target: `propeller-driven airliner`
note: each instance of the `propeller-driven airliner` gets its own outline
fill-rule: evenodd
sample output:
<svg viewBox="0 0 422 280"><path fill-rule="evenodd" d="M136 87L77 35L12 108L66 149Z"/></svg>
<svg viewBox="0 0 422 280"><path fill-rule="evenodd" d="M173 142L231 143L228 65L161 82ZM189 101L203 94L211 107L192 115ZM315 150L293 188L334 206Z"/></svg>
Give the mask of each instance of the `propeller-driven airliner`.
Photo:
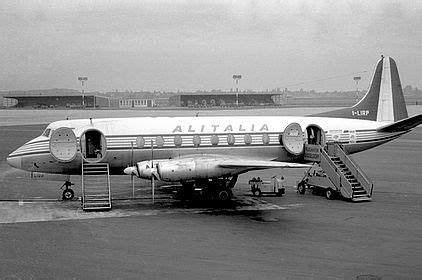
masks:
<svg viewBox="0 0 422 280"><path fill-rule="evenodd" d="M222 201L232 196L231 188L235 186L239 174L254 170L270 168L308 168L310 161L305 158L305 144L317 144L323 146L334 142L340 144L347 153L351 154L367 150L397 138L409 132L422 122L422 114L408 118L407 111L396 64L392 58L382 56L376 66L370 86L366 94L358 103L351 107L309 116L244 116L210 117L158 117L81 119L57 121L49 124L41 135L31 140L8 155L7 160L9 165L26 171L73 175L80 175L84 164L107 163L110 174L126 174L145 179L154 179L166 182L177 182L188 188L200 186L207 189Z"/></svg>

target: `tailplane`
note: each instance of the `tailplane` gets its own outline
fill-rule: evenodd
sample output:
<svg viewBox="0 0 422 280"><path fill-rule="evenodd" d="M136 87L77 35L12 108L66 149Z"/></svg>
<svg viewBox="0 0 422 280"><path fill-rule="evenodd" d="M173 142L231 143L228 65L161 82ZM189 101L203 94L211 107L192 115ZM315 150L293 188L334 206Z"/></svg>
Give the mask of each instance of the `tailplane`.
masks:
<svg viewBox="0 0 422 280"><path fill-rule="evenodd" d="M358 103L351 107L333 111L321 113L313 116L326 117L347 118L367 120L392 123L404 119L408 118L408 115L396 63L391 57L386 57L382 56L376 66L375 70L369 90L365 95Z"/></svg>

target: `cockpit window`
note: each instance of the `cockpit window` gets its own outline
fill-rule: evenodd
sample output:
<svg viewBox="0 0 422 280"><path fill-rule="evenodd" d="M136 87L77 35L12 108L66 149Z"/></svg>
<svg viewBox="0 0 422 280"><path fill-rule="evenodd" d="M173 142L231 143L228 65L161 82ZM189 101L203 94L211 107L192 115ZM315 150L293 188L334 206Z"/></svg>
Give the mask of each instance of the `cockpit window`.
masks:
<svg viewBox="0 0 422 280"><path fill-rule="evenodd" d="M45 129L45 130L42 134L42 136L49 137L51 130L52 129L49 128Z"/></svg>

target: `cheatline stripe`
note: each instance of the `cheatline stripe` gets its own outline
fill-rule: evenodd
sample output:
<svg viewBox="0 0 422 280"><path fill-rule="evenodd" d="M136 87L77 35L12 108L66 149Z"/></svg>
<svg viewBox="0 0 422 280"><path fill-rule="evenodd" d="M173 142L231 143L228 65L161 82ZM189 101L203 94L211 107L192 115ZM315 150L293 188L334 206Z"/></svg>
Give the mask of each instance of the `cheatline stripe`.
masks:
<svg viewBox="0 0 422 280"><path fill-rule="evenodd" d="M256 145L250 144L252 145L232 146L228 145L222 146L223 145L213 146L200 146L196 147L192 145L187 147L170 147L156 148L162 150L178 149L182 148L189 149L200 149L211 148L215 149L240 148L278 148L283 147L279 145ZM379 139L371 140L356 141L355 143L349 143L349 141L344 141L341 143L348 144L356 144L374 142L384 141L389 140L393 140L401 135L395 135L388 137ZM10 158L19 156L42 155L51 153L48 151L39 152L35 151L35 152L18 153L9 155ZM114 151L130 151L132 147L114 147L107 150ZM147 150L147 147L142 149L136 148L136 150Z"/></svg>
<svg viewBox="0 0 422 280"><path fill-rule="evenodd" d="M51 139L47 139L43 140L40 140L28 143L26 143L27 145L32 144L44 143L48 143L50 140Z"/></svg>
<svg viewBox="0 0 422 280"><path fill-rule="evenodd" d="M49 147L49 145L35 146L27 146L25 145L17 149L17 151L25 150L38 149L48 149Z"/></svg>
<svg viewBox="0 0 422 280"><path fill-rule="evenodd" d="M30 152L19 154L13 154L9 155L9 158L25 156L35 155L39 155L50 154L49 150L44 152Z"/></svg>
<svg viewBox="0 0 422 280"><path fill-rule="evenodd" d="M17 150L11 153L14 154L19 153L34 152L49 151L49 149L41 148L37 148L39 149L27 149Z"/></svg>
<svg viewBox="0 0 422 280"><path fill-rule="evenodd" d="M197 149L202 148L230 148L237 147L235 148L248 147L275 147L273 146L281 147L278 141L278 137L272 137L277 139L272 139L269 144L257 143L253 143L248 145L241 141L237 142L233 145L230 145L225 142L228 139L224 138L220 140L218 145L212 145L210 142L206 144L201 140L201 144L198 146L194 146L192 142L188 142L181 145L183 146L175 146L173 142L171 145L166 145L162 147L155 147L161 149L168 149L193 148ZM347 143L353 144L382 141L391 140L396 138L407 132L397 132L393 134L389 133L378 133L378 137L366 137L356 136L356 143L350 143L350 138L344 139L339 139L341 143L349 144ZM28 155L41 154L46 154L50 153L49 147L30 148L25 145L24 146L15 151L9 155L9 157L24 156ZM126 150L131 149L130 143L125 143L125 145L108 145L108 150ZM145 145L141 149L145 149L150 148L150 145ZM134 145L134 148L139 150L140 148ZM380 134L386 135L383 138ZM332 137L327 136L327 140ZM189 140L192 141L192 138Z"/></svg>

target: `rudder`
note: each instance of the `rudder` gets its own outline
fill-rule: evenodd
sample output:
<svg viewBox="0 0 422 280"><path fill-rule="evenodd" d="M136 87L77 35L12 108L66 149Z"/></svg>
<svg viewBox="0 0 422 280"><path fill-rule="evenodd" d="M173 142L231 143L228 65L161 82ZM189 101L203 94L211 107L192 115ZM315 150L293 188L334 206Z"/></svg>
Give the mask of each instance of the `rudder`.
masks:
<svg viewBox="0 0 422 280"><path fill-rule="evenodd" d="M386 57L382 56L376 66L369 90L365 95L358 103L351 107L319 114L313 116L325 117L348 118L368 120L383 122L394 122L408 117L407 111L396 63L391 57Z"/></svg>

